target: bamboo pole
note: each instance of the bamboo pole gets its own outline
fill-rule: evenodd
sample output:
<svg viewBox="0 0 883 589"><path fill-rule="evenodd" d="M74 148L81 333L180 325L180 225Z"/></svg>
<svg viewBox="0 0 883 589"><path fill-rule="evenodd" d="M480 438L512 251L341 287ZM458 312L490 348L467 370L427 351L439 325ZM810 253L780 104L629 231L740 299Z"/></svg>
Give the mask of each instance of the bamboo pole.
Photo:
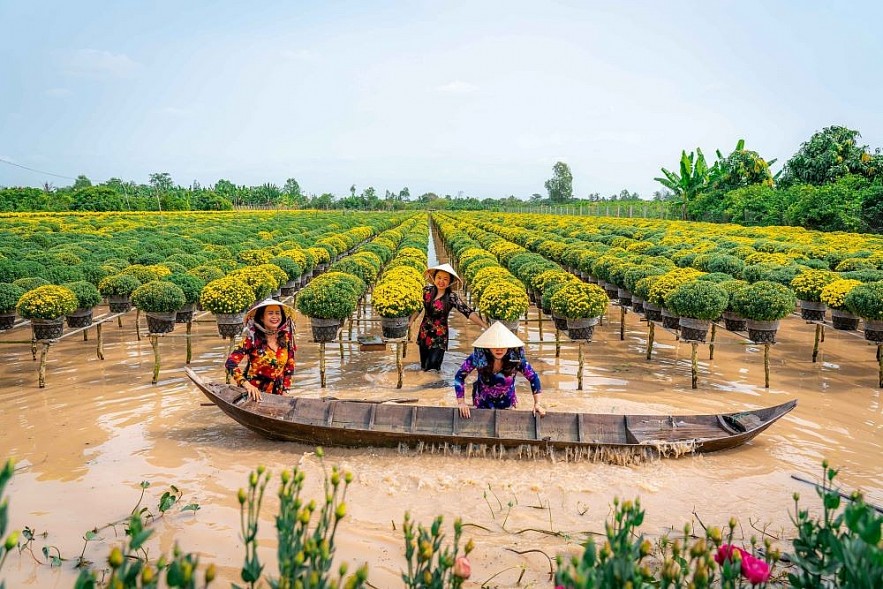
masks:
<svg viewBox="0 0 883 589"><path fill-rule="evenodd" d="M88 329L84 329L83 332L83 340L84 342L88 341Z"/></svg>
<svg viewBox="0 0 883 589"><path fill-rule="evenodd" d="M698 388L698 342L694 341L691 341L691 388L695 390Z"/></svg>
<svg viewBox="0 0 883 589"><path fill-rule="evenodd" d="M47 357L50 345L51 344L43 342L42 346L38 374L38 382L39 388L45 388L46 384L46 369Z"/></svg>
<svg viewBox="0 0 883 589"><path fill-rule="evenodd" d="M651 320L652 321L648 321L649 325L648 339L648 343L646 355L646 360L651 360L655 334L655 322Z"/></svg>
<svg viewBox="0 0 883 589"><path fill-rule="evenodd" d="M186 323L186 359L185 363L190 365L192 358L192 334L191 336L192 328L192 320Z"/></svg>
<svg viewBox="0 0 883 589"><path fill-rule="evenodd" d="M228 357L233 350L236 342L235 336L230 336L230 343L227 352L226 357ZM226 384L230 384L231 376L229 372L227 372L225 380Z"/></svg>
<svg viewBox="0 0 883 589"><path fill-rule="evenodd" d="M157 384L160 370L160 365L161 361L158 342L158 335L148 333L148 338L154 353L154 363L152 380L152 384Z"/></svg>
<svg viewBox="0 0 883 589"><path fill-rule="evenodd" d="M140 309L136 309L135 327L136 333L137 341L141 341L140 327L139 322L140 324Z"/></svg>
<svg viewBox="0 0 883 589"><path fill-rule="evenodd" d="M103 332L102 328L103 326L103 322L96 325L96 340L97 338L96 353L99 360L104 360L103 345Z"/></svg>
<svg viewBox="0 0 883 589"><path fill-rule="evenodd" d="M397 378L397 383L396 388L401 390L403 382L403 351L402 353L403 346L401 341L396 342L396 356Z"/></svg>
<svg viewBox="0 0 883 589"><path fill-rule="evenodd" d="M118 327L121 328L123 327L122 320L122 314L121 314L117 316L117 319Z"/></svg>
<svg viewBox="0 0 883 589"><path fill-rule="evenodd" d="M561 350L560 341L560 333L556 325L555 334L555 345L556 349L555 353L555 357L558 358L560 357L560 348Z"/></svg>
<svg viewBox="0 0 883 589"><path fill-rule="evenodd" d="M878 344L877 348L878 366L878 372L879 376L878 381L878 386L883 389L883 344Z"/></svg>
<svg viewBox="0 0 883 589"><path fill-rule="evenodd" d="M820 324L821 328L821 335L820 339L821 343L824 343L825 339L826 331L825 326L824 324Z"/></svg>
<svg viewBox="0 0 883 589"><path fill-rule="evenodd" d="M31 348L32 358L35 362L37 358L37 356L36 358L37 348L37 342L36 338L32 336L31 343Z"/></svg>
<svg viewBox="0 0 883 589"><path fill-rule="evenodd" d="M341 361L343 360L344 356L344 350L342 332L342 328L338 333L339 353ZM351 336L349 339L351 340Z"/></svg>
<svg viewBox="0 0 883 589"><path fill-rule="evenodd" d="M620 321L620 340L624 342L625 336L625 330L627 309L624 305L620 305L621 314Z"/></svg>
<svg viewBox="0 0 883 589"><path fill-rule="evenodd" d="M410 342L411 334L411 324L409 323L406 337L404 343L403 341L402 353L402 357L406 356L407 352L407 347L409 340Z"/></svg>
<svg viewBox="0 0 883 589"><path fill-rule="evenodd" d="M583 390L583 378L584 364L583 345L582 341L578 341L578 360L577 383L577 390Z"/></svg>
<svg viewBox="0 0 883 589"><path fill-rule="evenodd" d="M717 327L716 323L712 322L711 325L711 331L709 347L709 360L713 360L714 358L715 341L716 335L716 327Z"/></svg>
<svg viewBox="0 0 883 589"><path fill-rule="evenodd" d="M319 353L320 382L321 389L326 387L326 370L325 347L325 342L320 342Z"/></svg>
<svg viewBox="0 0 883 589"><path fill-rule="evenodd" d="M543 341L544 336L543 335L543 315L541 307L537 306L538 317L539 327L539 341Z"/></svg>
<svg viewBox="0 0 883 589"><path fill-rule="evenodd" d="M819 347L822 327L820 323L816 323L815 328L814 345L812 355L812 362L816 364L819 351Z"/></svg>
<svg viewBox="0 0 883 589"><path fill-rule="evenodd" d="M769 360L769 356L771 344L766 342L764 345L764 362L765 384L765 388L769 388L769 379L770 371Z"/></svg>

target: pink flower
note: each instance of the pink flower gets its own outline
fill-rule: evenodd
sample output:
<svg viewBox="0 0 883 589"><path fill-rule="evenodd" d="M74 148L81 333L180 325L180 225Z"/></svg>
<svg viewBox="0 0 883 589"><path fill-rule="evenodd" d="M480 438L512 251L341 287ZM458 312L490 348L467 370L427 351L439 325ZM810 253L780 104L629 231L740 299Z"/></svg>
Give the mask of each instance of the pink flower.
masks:
<svg viewBox="0 0 883 589"><path fill-rule="evenodd" d="M467 556L460 556L455 559L453 570L453 575L463 579L468 579L471 575L471 566Z"/></svg>
<svg viewBox="0 0 883 589"><path fill-rule="evenodd" d="M743 556L741 572L749 582L755 585L767 582L771 574L770 569L768 564L762 560L747 554Z"/></svg>
<svg viewBox="0 0 883 589"><path fill-rule="evenodd" d="M724 544L719 547L714 559L720 566L727 560L732 562L735 561L735 554L737 553L741 556L743 561L747 553L742 549L730 544Z"/></svg>

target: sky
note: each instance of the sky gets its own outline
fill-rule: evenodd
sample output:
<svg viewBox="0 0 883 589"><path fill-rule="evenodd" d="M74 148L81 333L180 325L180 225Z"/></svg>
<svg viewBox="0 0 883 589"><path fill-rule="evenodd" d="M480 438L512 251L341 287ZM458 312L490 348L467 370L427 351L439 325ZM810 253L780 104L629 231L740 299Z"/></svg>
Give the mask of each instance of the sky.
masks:
<svg viewBox="0 0 883 589"><path fill-rule="evenodd" d="M223 178L242 185L282 184L293 176L306 193L345 195L372 185L380 195L407 187L413 196L428 192L480 198L544 194L555 161L567 162L573 174L574 197L632 191L647 199L662 186L654 180L662 166L676 171L681 151L701 148L711 161L718 148L726 156L741 138L778 170L814 132L835 124L858 130L871 150L883 144L883 1L763 0L692 2L678 0L336 1L66 1L0 0L0 161L0 186L65 186L82 173L96 183L115 177L146 184L150 173L168 172L179 185L210 185Z"/></svg>

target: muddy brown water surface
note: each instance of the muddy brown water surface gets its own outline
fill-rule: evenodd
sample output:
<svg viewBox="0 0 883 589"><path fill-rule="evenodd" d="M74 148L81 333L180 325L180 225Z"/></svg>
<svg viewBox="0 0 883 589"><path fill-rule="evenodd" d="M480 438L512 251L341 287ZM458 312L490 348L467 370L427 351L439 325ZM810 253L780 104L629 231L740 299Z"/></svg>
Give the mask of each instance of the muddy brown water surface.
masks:
<svg viewBox="0 0 883 589"><path fill-rule="evenodd" d="M338 533L337 560L369 565L369 582L376 587L401 587L400 573L405 567L401 526L405 511L427 526L437 514L467 522L463 539L474 539L473 576L466 586L550 587L550 556L576 551L587 533L602 532L613 498L639 498L647 513L642 530L654 537L690 522L724 526L732 515L739 519L738 535L748 537L764 528L784 540L792 536L792 493L799 492L805 505L817 510L818 502L812 487L790 476L818 480L822 458L841 469L837 480L845 490L861 489L870 503L883 504L883 420L875 350L858 334L827 329L817 362L811 362L814 328L794 316L784 320L771 355L771 388L764 389L763 348L718 328L714 360L708 360L708 345L700 346L699 389L690 389L690 346L657 326L653 360L645 360L648 325L629 312L624 340L620 340L619 308L611 306L604 324L596 328L594 341L585 345L584 390L577 390L577 346L562 335L560 357L556 357L552 322L543 321L544 344L528 344L528 357L541 376L548 409L622 413L718 413L773 405L796 397L797 408L752 442L735 450L624 466L602 463L455 456L368 448L326 448L326 465L337 464L355 474L347 496L348 514ZM49 351L46 388L37 388L37 367L28 345L2 345L5 369L0 377L0 457L16 458L17 472L8 489L12 529L30 528L48 536L35 539L33 553L11 554L0 575L10 587L71 587L76 574L71 560L54 569L42 564L42 546L55 546L64 558L75 559L83 549L85 531L125 517L139 501L141 481L150 481L143 504L156 514L159 496L173 484L183 492L182 503L199 503L198 513L173 510L155 523L150 556L171 552L174 542L218 565L222 587L238 580L243 557L236 492L259 463L276 474L268 487L259 532L262 558L270 575L276 574L274 520L279 471L296 465L307 472L306 495L321 498L323 466L310 446L266 440L237 424L210 405L184 375L185 326L159 340L163 363L158 384L151 384L154 356L148 338L136 339L134 311L104 326L104 360L96 360L94 328L85 343L79 335L61 340ZM402 389L398 389L394 350L360 352L357 345L327 346L327 388L320 388L318 345L309 341L308 319L298 318L298 363L292 394L364 399L413 398L423 405L454 405L453 375L480 331L458 314L452 315L452 342L440 374L420 372L417 346L407 345ZM228 343L220 339L210 315L193 325L193 369L209 379L221 379ZM103 563L111 544L122 541L123 527L105 529L85 549L86 558ZM536 310L532 309L521 339L540 341ZM518 377L523 411L531 409L528 383ZM0 341L29 338L29 327L1 334ZM354 334L380 334L376 321L355 326Z"/></svg>

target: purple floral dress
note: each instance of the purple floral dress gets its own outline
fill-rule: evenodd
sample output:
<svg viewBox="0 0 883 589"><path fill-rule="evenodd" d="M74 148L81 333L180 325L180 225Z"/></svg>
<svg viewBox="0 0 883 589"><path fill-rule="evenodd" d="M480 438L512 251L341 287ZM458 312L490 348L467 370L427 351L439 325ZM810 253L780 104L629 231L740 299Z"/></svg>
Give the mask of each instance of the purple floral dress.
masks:
<svg viewBox="0 0 883 589"><path fill-rule="evenodd" d="M534 394L542 392L539 377L526 359L523 348L511 348L504 358L504 367L501 372L493 373L489 351L477 347L474 352L465 360L455 375L454 386L457 399L465 398L465 380L473 370L477 370L478 378L473 384L472 397L474 408L494 408L503 409L517 406L517 399L515 391L515 376L518 371L530 382L531 389Z"/></svg>
<svg viewBox="0 0 883 589"><path fill-rule="evenodd" d="M446 350L448 346L448 318L451 310L455 308L468 318L475 311L470 307L454 292L449 289L436 301L437 287L433 285L424 287L423 294L424 307L425 313L419 329L418 342L421 348Z"/></svg>

